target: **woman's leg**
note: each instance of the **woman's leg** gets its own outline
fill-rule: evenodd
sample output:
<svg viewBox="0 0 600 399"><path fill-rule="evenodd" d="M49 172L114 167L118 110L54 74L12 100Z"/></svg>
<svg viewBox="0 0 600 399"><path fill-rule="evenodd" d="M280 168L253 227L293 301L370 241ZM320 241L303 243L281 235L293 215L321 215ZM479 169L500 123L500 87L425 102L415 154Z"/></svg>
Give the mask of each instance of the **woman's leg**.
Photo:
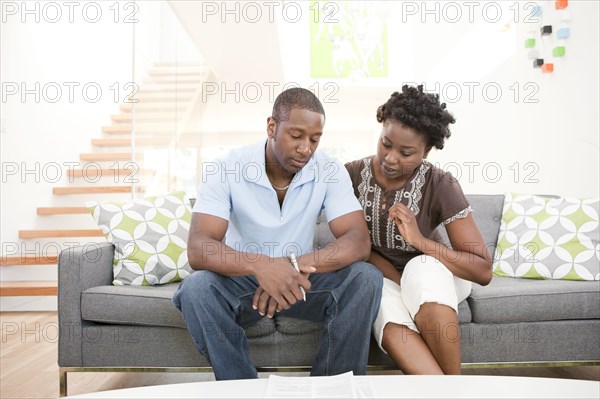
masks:
<svg viewBox="0 0 600 399"><path fill-rule="evenodd" d="M444 374L460 374L461 370L460 349L460 328L457 315L458 303L465 299L469 294L471 289L471 283L454 277L440 261L432 257L423 255L411 260L406 266L402 278L402 297L420 333L420 336Z"/></svg>
<svg viewBox="0 0 600 399"><path fill-rule="evenodd" d="M460 329L456 312L450 307L436 303L429 302L421 305L420 309L415 318L416 324L420 332L420 335L444 374L461 374L460 339Z"/></svg>
<svg viewBox="0 0 600 399"><path fill-rule="evenodd" d="M417 330L409 312L402 299L400 286L388 279L384 278L380 308L373 327L373 334L381 349L388 354L404 374L444 374Z"/></svg>
<svg viewBox="0 0 600 399"><path fill-rule="evenodd" d="M398 367L405 374L416 374L437 375L444 374L430 350L419 334L406 326L390 322L385 325L383 333L382 346Z"/></svg>

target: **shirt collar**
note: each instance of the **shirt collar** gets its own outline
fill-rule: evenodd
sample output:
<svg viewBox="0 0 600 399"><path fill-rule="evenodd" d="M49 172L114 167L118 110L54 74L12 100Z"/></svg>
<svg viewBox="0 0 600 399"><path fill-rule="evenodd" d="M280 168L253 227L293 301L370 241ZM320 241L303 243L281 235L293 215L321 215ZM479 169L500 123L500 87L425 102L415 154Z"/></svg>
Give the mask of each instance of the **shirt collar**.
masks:
<svg viewBox="0 0 600 399"><path fill-rule="evenodd" d="M242 173L245 180L268 188L272 187L266 172L266 162L265 158L266 152L266 139L265 139L255 145L250 155L250 162L246 167L249 172L251 170L249 169L260 170L260 174L258 177L256 173ZM317 163L314 159L315 155L314 153L305 166L296 174L292 180L290 187L291 188L302 185L315 179L316 175Z"/></svg>

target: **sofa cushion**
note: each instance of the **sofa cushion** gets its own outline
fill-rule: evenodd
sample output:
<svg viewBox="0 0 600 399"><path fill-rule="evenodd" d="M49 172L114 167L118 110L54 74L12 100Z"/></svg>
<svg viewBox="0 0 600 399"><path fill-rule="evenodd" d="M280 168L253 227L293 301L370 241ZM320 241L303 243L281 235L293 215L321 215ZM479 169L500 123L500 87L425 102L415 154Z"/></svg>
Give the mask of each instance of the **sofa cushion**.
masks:
<svg viewBox="0 0 600 399"><path fill-rule="evenodd" d="M600 280L600 267L598 246L599 238L599 198L591 199L565 198L551 198L533 195L523 195L506 193L496 253L493 267L495 275L539 279L588 280Z"/></svg>
<svg viewBox="0 0 600 399"><path fill-rule="evenodd" d="M464 300L458 304L458 317L459 323L467 323L472 321L472 314L468 304L468 300Z"/></svg>
<svg viewBox="0 0 600 399"><path fill-rule="evenodd" d="M150 285L170 283L182 280L190 274L191 270L187 256L187 243L191 218L191 210L184 191L180 191L161 196L148 197L127 202L102 202L94 201L85 203L108 241L115 245L113 275L115 285Z"/></svg>
<svg viewBox="0 0 600 399"><path fill-rule="evenodd" d="M471 194L465 196L473 210L473 217L482 234L490 255L493 255L495 251L498 237L498 233L501 221L502 209L504 201L504 195L475 195ZM441 226L437 229L441 236L442 242L450 246L447 234L446 229Z"/></svg>
<svg viewBox="0 0 600 399"><path fill-rule="evenodd" d="M90 288L82 292L81 305L82 318L86 320L107 323L164 326L186 328L181 312L175 307L171 300L172 296L178 287L179 283L152 287L146 286L99 286Z"/></svg>
<svg viewBox="0 0 600 399"><path fill-rule="evenodd" d="M325 247L329 243L335 240L335 237L332 233L329 227L326 216L324 210L319 216L316 223L315 230L313 245L313 248L317 249L321 249Z"/></svg>
<svg viewBox="0 0 600 399"><path fill-rule="evenodd" d="M180 284L177 283L159 286L98 286L82 291L81 306L82 319L102 323L153 326L161 326L187 328L181 313L170 300ZM268 335L275 331L275 324L272 319L262 318L261 321L247 328L246 333L248 337L258 337Z"/></svg>
<svg viewBox="0 0 600 399"><path fill-rule="evenodd" d="M181 313L175 307L171 300L180 283L151 287L145 286L99 286L88 289L82 293L81 304L82 317L84 320L108 324L119 324L187 328ZM250 337L259 337L274 333L276 329L284 335L294 335L310 333L315 335L316 340L319 336L323 326L322 322L315 322L284 317L276 317L272 320L264 318L258 323L246 328L246 334ZM459 321L462 323L471 321L471 313L466 301L459 303Z"/></svg>
<svg viewBox="0 0 600 399"><path fill-rule="evenodd" d="M501 220L502 208L504 201L504 195L468 195L466 196L474 211L472 214L474 219L478 226L484 238L486 244L491 255L494 253L498 238L498 233Z"/></svg>
<svg viewBox="0 0 600 399"><path fill-rule="evenodd" d="M313 321L297 319L286 317L279 317L275 315L274 319L276 326L277 331L283 334L290 335L306 334L307 333L315 334L315 338L320 338L320 333L323 327L323 323Z"/></svg>
<svg viewBox="0 0 600 399"><path fill-rule="evenodd" d="M468 300L474 323L501 323L591 319L600 318L600 282L565 281L518 279L494 276L490 284L484 287L473 283L473 290Z"/></svg>

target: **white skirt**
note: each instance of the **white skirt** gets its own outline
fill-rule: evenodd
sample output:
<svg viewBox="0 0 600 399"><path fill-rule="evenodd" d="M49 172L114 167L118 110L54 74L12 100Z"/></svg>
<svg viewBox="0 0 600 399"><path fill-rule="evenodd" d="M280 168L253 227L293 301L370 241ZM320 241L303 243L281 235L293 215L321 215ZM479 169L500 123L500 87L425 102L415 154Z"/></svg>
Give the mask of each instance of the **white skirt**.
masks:
<svg viewBox="0 0 600 399"><path fill-rule="evenodd" d="M472 282L455 277L445 266L442 262L433 257L426 255L421 255L410 260L406 265L401 278L401 286L384 277L381 302L379 312L373 326L373 334L380 348L386 353L381 344L382 340L384 327L390 322L405 326L418 333L414 318L422 304L431 302L449 306L457 312L458 304L467 298L471 292Z"/></svg>

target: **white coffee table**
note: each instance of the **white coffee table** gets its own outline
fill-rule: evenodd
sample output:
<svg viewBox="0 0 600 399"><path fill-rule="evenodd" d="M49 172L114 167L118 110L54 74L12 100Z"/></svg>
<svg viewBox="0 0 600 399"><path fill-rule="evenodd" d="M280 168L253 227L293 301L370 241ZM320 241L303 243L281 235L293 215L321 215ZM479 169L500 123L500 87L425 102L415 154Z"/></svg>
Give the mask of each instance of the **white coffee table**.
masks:
<svg viewBox="0 0 600 399"><path fill-rule="evenodd" d="M575 380L526 377L486 376L387 376L357 376L357 382L371 387L374 397L381 398L577 398L591 398L598 399L600 395L600 382ZM69 397L70 398L263 398L266 390L268 379L219 381L173 384L106 391Z"/></svg>

